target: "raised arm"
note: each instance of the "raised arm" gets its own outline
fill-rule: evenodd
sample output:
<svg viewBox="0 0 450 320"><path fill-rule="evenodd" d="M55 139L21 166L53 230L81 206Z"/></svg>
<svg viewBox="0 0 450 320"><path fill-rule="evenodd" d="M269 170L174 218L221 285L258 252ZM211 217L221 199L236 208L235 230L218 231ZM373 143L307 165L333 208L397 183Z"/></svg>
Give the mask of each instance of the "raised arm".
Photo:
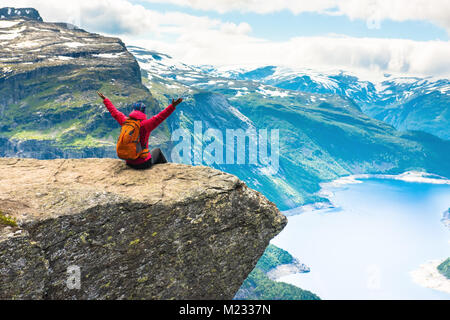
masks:
<svg viewBox="0 0 450 320"><path fill-rule="evenodd" d="M176 100L172 100L172 103L163 110L156 115L150 118L150 119L145 120L140 124L143 126L148 130L151 131L153 130L172 114L172 113L177 105L182 102L182 98L180 98Z"/></svg>
<svg viewBox="0 0 450 320"><path fill-rule="evenodd" d="M97 92L99 96L103 99L103 102L106 107L114 119L121 125L123 125L124 124L127 118L126 117L123 113L117 110L117 109L108 98L105 97L102 93L98 92Z"/></svg>

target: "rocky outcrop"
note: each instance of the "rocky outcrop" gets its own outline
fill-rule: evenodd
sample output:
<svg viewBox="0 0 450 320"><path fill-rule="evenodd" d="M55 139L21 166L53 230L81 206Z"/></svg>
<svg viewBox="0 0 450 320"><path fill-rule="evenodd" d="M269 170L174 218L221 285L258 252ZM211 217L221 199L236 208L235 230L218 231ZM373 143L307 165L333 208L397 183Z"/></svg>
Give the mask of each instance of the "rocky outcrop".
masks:
<svg viewBox="0 0 450 320"><path fill-rule="evenodd" d="M49 23L39 20L11 14L0 20L0 138L8 140L0 151L0 156L32 154L37 157L56 156L72 154L76 157L88 156L92 151L75 149L102 149L95 153L96 158L108 152L115 144L109 137L117 137L117 124L104 107L96 92L101 90L123 112L128 114L134 102L140 101L146 103L149 114L155 114L165 106L160 107L149 91L142 83L139 65L120 39L87 32L75 26L64 23ZM37 154L32 147L40 142L49 146L42 152ZM4 8L2 12L14 12L20 9ZM28 140L33 142L22 144L16 151L15 145Z"/></svg>
<svg viewBox="0 0 450 320"><path fill-rule="evenodd" d="M0 50L0 82L2 86L2 96L0 104L5 106L18 103L24 98L43 91L45 84L54 85L53 81L60 82L53 95L47 97L62 98L71 92L95 90L97 86L101 86L103 81L107 83L112 79L136 86L141 90L145 90L141 83L140 69L136 61L120 39L102 36L97 34L87 32L79 28L59 23L49 23L16 17L12 17L0 23L0 37L2 41L2 46ZM129 94L129 89L122 93ZM70 84L69 89L64 86Z"/></svg>
<svg viewBox="0 0 450 320"><path fill-rule="evenodd" d="M39 13L36 9L32 8L23 8L3 7L5 8L0 8L0 19L9 19L14 18L29 19L39 21L43 21Z"/></svg>
<svg viewBox="0 0 450 320"><path fill-rule="evenodd" d="M15 220L17 225L0 225L0 298L7 299L231 299L263 253L271 238L281 231L287 221L275 206L259 193L249 188L234 176L206 167L194 167L178 164L157 165L148 170L132 170L119 160L109 159L34 160L29 159L0 159L0 209L3 215ZM76 289L79 269L80 288Z"/></svg>

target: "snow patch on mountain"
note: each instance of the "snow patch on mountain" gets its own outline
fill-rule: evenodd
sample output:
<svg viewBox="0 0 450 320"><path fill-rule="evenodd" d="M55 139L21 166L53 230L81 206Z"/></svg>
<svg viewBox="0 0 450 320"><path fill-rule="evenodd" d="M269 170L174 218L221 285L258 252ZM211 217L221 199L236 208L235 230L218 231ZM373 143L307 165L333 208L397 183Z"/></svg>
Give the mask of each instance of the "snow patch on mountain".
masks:
<svg viewBox="0 0 450 320"><path fill-rule="evenodd" d="M272 88L262 87L261 87L256 91L259 93L265 96L282 97L286 97L290 95L288 91L283 91Z"/></svg>
<svg viewBox="0 0 450 320"><path fill-rule="evenodd" d="M315 104L325 101L331 96L340 96L346 98L353 107L364 112L371 117L388 123L400 130L418 130L425 131L446 139L449 135L445 128L450 119L446 116L448 107L448 99L450 92L450 81L446 79L388 74L360 75L338 69L316 70L305 68L294 68L283 66L265 66L257 68L234 66L214 66L208 65L198 66L186 65L167 55L137 47L130 46L129 50L135 55L142 69L147 70L147 78L159 76L166 80L172 79L187 86L193 86L199 89L217 92L227 95L229 99L237 99L248 94L258 94L266 98L277 98L302 97L305 104ZM419 112L413 111L419 108L428 108L432 106L425 118ZM400 107L412 102L413 106Z"/></svg>
<svg viewBox="0 0 450 320"><path fill-rule="evenodd" d="M0 21L0 29L7 28L9 28L18 24L19 23L21 22L19 21L13 21L3 20L5 21Z"/></svg>

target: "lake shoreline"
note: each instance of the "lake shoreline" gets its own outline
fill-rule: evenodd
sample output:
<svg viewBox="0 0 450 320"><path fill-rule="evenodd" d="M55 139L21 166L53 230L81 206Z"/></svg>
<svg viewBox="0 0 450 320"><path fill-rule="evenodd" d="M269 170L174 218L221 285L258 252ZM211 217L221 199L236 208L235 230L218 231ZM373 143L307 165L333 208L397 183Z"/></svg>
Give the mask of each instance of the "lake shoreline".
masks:
<svg viewBox="0 0 450 320"><path fill-rule="evenodd" d="M424 287L429 288L440 291L450 294L450 279L448 279L438 271L437 267L446 259L441 260L432 260L420 265L418 269L410 272L410 274L414 282Z"/></svg>
<svg viewBox="0 0 450 320"><path fill-rule="evenodd" d="M333 194L332 190L341 188L347 185L363 183L362 179L378 179L395 180L413 183L423 183L445 185L450 185L450 179L434 174L416 171L407 171L398 175L382 174L358 174L343 176L331 181L323 182L319 184L321 188L315 194L321 198L321 200L315 202L307 203L303 205L285 210L283 210L283 214L287 217L317 210L328 210L339 209L339 207L334 204L332 200Z"/></svg>
<svg viewBox="0 0 450 320"><path fill-rule="evenodd" d="M376 174L359 174L342 177L328 182L320 183L321 189L316 193L323 198L315 203L309 203L299 207L284 211L282 213L291 218L308 213L306 220L311 219L309 213L316 212L319 216L331 218L330 214L339 213L343 210L353 209L353 205L348 206L348 203L342 206L339 193L344 192L355 187L349 185L364 184L366 182L361 180L390 180L394 183L394 181L411 183L411 185L417 184L422 185L426 188L425 185L436 185L450 186L450 180L444 177L428 173L412 171L408 171L398 175ZM411 282L423 288L444 288L443 292L447 293L447 279L439 273L438 269L430 270L430 261L434 257L428 257L429 261L424 255L426 262L417 271L415 266L406 266L404 273L410 280ZM314 273L321 272L325 272L322 267L316 270L316 266L309 260L311 256L304 255L303 251L291 252L292 246L285 246L287 247L279 246L282 248L301 258L309 265ZM279 281L290 283L302 287L303 280L295 280L287 274L281 277L277 277ZM441 257L442 252L433 259L444 259L447 257ZM305 288L316 292L313 286ZM416 261L416 266L420 265L421 261ZM407 203L405 199L399 203ZM314 238L312 238L311 242L315 242ZM360 211L361 208L354 208ZM415 271L408 272L408 269ZM408 190L413 187L407 187ZM379 204L374 203L376 207ZM348 225L343 227L347 229ZM402 272L397 269L396 272ZM278 245L276 241L274 244ZM430 279L430 272L432 275Z"/></svg>
<svg viewBox="0 0 450 320"><path fill-rule="evenodd" d="M442 176L430 173L417 171L407 171L400 174L395 175L385 174L359 174L344 176L334 180L327 182L320 183L321 188L332 187L337 187L342 186L347 184L362 183L359 179L379 179L398 180L406 182L419 183L439 184L443 184L450 185L450 179Z"/></svg>
<svg viewBox="0 0 450 320"><path fill-rule="evenodd" d="M300 214L305 212L309 212L319 210L328 210L339 209L339 207L334 204L331 198L333 197L333 189L338 189L346 186L346 185L363 183L362 179L376 179L397 180L407 182L446 185L450 185L450 179L434 174L416 171L407 171L398 175L380 174L357 174L340 177L334 180L320 183L320 190L315 194L321 197L320 201L310 203L283 211L283 214L287 217ZM445 223L450 226L450 218L447 217L447 221Z"/></svg>

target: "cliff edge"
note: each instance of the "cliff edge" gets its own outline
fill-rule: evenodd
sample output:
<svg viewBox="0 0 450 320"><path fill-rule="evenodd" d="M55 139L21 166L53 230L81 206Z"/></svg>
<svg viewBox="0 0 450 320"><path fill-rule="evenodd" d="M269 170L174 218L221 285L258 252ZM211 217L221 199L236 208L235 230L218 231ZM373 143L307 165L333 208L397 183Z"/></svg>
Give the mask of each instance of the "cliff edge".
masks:
<svg viewBox="0 0 450 320"><path fill-rule="evenodd" d="M0 162L0 209L1 213L0 228L0 299L231 299L257 262L271 239L282 230L287 222L276 206L259 193L249 188L236 177L207 167L195 167L172 163L155 166L147 171L130 170L122 161L111 159L71 159L45 160L2 158Z"/></svg>

